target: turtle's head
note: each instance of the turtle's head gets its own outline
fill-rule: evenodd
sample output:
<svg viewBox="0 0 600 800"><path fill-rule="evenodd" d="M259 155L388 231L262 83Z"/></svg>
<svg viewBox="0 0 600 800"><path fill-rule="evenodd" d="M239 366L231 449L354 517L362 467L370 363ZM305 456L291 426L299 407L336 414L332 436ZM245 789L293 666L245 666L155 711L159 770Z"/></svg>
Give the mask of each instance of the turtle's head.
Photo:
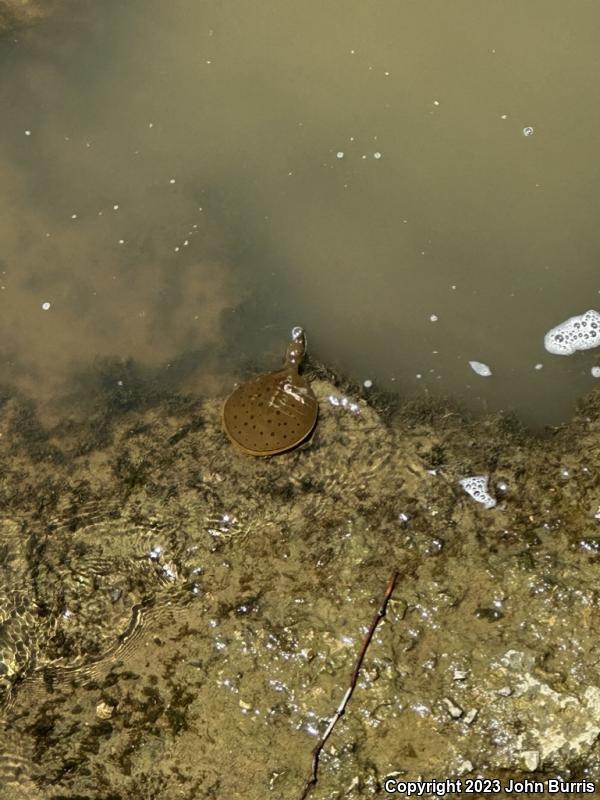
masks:
<svg viewBox="0 0 600 800"><path fill-rule="evenodd" d="M286 365L291 365L297 368L304 357L306 350L306 339L304 331L301 327L297 326L292 329L292 339L287 348L286 353Z"/></svg>

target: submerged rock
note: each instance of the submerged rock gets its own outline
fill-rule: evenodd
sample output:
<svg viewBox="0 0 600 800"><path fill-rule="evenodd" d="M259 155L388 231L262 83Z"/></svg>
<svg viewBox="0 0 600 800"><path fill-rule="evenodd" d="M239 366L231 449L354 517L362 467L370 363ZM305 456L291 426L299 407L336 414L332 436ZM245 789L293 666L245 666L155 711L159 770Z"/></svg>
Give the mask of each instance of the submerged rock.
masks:
<svg viewBox="0 0 600 800"><path fill-rule="evenodd" d="M600 730L600 688L597 678L599 628L596 551L578 545L585 530L592 536L598 502L595 476L600 466L600 393L591 394L576 418L544 439L528 435L507 415L474 421L436 402L391 407L385 398L325 379L317 368L309 378L320 408L320 424L306 446L275 458L251 459L231 448L221 426L222 400L143 392L125 406L110 399L50 430L41 425L29 405L5 392L0 410L0 501L2 505L0 657L4 688L0 742L7 785L26 779L40 796L235 797L264 800L265 787L281 798L300 795L318 733L324 730L343 697L362 639L393 568L401 571L387 613L367 651L356 690L324 750L319 776L318 797L373 797L388 776L402 769L404 777L535 775L600 777L594 746ZM487 476L491 486L507 485L492 513L455 490L464 475ZM569 464L570 480L559 480L562 465Z"/></svg>

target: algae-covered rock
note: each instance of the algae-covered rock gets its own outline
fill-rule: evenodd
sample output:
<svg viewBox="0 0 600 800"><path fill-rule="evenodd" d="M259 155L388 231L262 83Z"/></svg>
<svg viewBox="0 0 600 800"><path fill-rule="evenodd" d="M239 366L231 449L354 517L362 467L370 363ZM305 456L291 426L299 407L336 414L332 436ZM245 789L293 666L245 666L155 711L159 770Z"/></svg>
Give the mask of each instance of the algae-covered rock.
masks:
<svg viewBox="0 0 600 800"><path fill-rule="evenodd" d="M245 456L231 446L221 427L222 398L202 400L140 387L125 406L110 394L48 429L24 400L5 391L0 409L0 499L2 503L0 655L4 694L0 769L6 785L39 797L208 797L298 797L306 779L312 750L344 696L361 643L393 569L401 573L386 614L368 648L352 698L322 752L315 799L381 795L385 777L528 776L600 777L595 745L600 732L598 556L589 543L598 532L599 393L590 396L572 421L543 438L530 436L508 415L473 421L441 403L396 405L331 380L316 368L310 376L320 409L318 426L309 442L294 451L264 460ZM484 475L495 506L480 503L461 489L461 479Z"/></svg>

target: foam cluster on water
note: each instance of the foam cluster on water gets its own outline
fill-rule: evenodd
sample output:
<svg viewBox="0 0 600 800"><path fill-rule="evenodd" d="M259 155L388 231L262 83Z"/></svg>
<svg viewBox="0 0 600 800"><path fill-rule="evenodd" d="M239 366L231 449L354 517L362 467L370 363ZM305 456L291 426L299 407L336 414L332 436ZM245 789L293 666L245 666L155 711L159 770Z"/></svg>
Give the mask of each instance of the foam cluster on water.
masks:
<svg viewBox="0 0 600 800"><path fill-rule="evenodd" d="M600 313L595 310L591 309L580 315L572 317L548 331L544 338L544 345L548 352L559 355L570 355L577 351L590 349L600 346Z"/></svg>
<svg viewBox="0 0 600 800"><path fill-rule="evenodd" d="M333 394L328 396L328 400L331 405L335 407L340 407L350 411L354 413L360 413L360 407L358 403L352 401L344 396L338 396Z"/></svg>
<svg viewBox="0 0 600 800"><path fill-rule="evenodd" d="M487 508L493 508L496 504L496 499L489 494L488 489L488 477L484 475L472 476L461 479L459 483L466 493L470 495L475 501L481 503Z"/></svg>
<svg viewBox="0 0 600 800"><path fill-rule="evenodd" d="M470 367L479 375L485 377L491 376L492 372L489 366L483 362L473 361L469 361Z"/></svg>

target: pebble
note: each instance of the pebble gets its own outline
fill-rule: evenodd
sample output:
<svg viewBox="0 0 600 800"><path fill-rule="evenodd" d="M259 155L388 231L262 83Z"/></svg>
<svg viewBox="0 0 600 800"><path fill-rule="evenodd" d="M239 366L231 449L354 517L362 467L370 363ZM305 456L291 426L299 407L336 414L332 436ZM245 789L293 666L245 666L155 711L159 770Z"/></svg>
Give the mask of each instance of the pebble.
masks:
<svg viewBox="0 0 600 800"><path fill-rule="evenodd" d="M100 702L96 707L96 716L100 719L106 720L110 719L113 715L115 708L107 703L105 702Z"/></svg>
<svg viewBox="0 0 600 800"><path fill-rule="evenodd" d="M443 701L447 707L450 715L453 719L459 719L464 713L462 708L454 703L450 698L443 698Z"/></svg>
<svg viewBox="0 0 600 800"><path fill-rule="evenodd" d="M521 754L525 767L528 771L533 772L539 767L540 759L540 755L538 751L530 750L532 751L523 751Z"/></svg>

